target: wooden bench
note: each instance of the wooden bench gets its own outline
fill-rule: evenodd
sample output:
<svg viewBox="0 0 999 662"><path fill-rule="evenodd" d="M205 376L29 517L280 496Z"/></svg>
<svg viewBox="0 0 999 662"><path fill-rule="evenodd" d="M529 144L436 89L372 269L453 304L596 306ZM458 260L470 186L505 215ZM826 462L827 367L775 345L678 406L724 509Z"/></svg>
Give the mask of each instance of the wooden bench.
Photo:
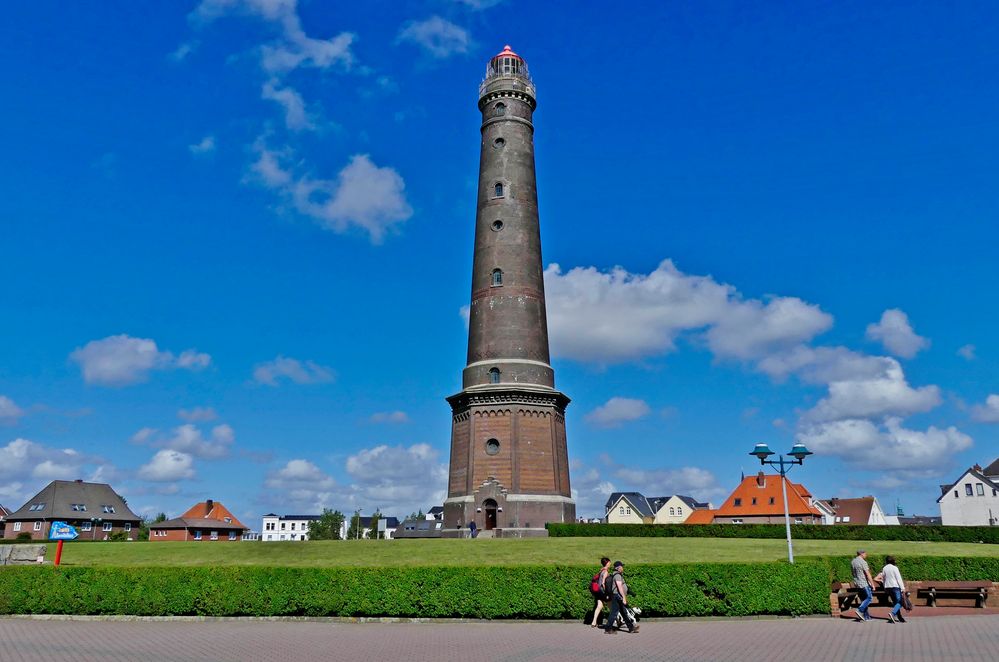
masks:
<svg viewBox="0 0 999 662"><path fill-rule="evenodd" d="M846 582L832 582L832 592L838 594L838 601L840 612L843 613L856 606L862 602L864 593L863 589L854 586L850 583ZM872 591L872 605L882 606L889 605L889 592L881 587L875 587Z"/></svg>
<svg viewBox="0 0 999 662"><path fill-rule="evenodd" d="M917 597L925 597L927 601L927 606L936 607L938 597L947 598L974 599L976 607L984 609L991 582L933 581L923 581L917 592Z"/></svg>

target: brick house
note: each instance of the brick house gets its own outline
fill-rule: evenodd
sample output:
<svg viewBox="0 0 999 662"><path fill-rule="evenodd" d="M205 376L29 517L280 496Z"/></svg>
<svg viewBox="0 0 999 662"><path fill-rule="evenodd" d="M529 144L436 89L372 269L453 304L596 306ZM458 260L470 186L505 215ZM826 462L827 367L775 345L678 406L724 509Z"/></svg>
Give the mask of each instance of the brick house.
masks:
<svg viewBox="0 0 999 662"><path fill-rule="evenodd" d="M129 509L124 499L107 484L85 482L81 480L70 481L54 480L20 508L4 518L3 538L12 539L25 532L30 533L33 540L47 540L52 521L64 521L76 528L82 540L104 540L117 533L124 533L128 539L136 539L141 519Z"/></svg>
<svg viewBox="0 0 999 662"><path fill-rule="evenodd" d="M740 484L714 513L713 522L721 524L784 523L784 511L780 476L760 472L756 475L744 477ZM785 479L787 488L788 511L792 524L822 524L824 515L814 506L812 494L802 485Z"/></svg>
<svg viewBox="0 0 999 662"><path fill-rule="evenodd" d="M216 541L220 542L239 541L248 530L224 505L209 499L193 506L179 517L150 525L149 541Z"/></svg>

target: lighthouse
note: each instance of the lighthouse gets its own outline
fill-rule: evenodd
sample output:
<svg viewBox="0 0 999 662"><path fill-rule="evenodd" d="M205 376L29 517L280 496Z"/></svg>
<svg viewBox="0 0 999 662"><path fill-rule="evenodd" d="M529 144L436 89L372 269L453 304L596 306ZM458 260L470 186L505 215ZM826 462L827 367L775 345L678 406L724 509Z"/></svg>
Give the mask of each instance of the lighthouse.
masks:
<svg viewBox="0 0 999 662"><path fill-rule="evenodd" d="M507 46L489 61L477 96L482 125L471 290L467 362L462 374L462 390L447 399L453 410L448 492L444 505L444 535L462 535L472 521L485 536L522 537L547 535L545 523L575 521L575 505L570 492L565 417L569 398L555 388L554 372L550 364L533 139L536 91L525 60Z"/></svg>

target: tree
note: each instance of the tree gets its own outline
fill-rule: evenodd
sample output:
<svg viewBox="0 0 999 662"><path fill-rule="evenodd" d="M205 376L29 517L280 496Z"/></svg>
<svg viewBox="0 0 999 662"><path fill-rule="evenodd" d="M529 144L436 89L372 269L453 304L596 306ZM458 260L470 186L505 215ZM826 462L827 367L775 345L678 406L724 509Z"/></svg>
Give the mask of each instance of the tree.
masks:
<svg viewBox="0 0 999 662"><path fill-rule="evenodd" d="M360 521L360 511L355 511L351 518L349 527L347 531L346 538L349 540L353 540L362 537L363 531Z"/></svg>
<svg viewBox="0 0 999 662"><path fill-rule="evenodd" d="M163 512L159 512L156 516L153 521L153 523L159 523L167 520L167 515Z"/></svg>
<svg viewBox="0 0 999 662"><path fill-rule="evenodd" d="M375 539L383 538L384 534L378 531L378 523L382 516L380 511L376 510L371 518L370 526L370 530L369 537Z"/></svg>
<svg viewBox="0 0 999 662"><path fill-rule="evenodd" d="M310 540L341 540L341 528L346 516L338 510L334 511L325 507L319 519L309 523L308 534Z"/></svg>

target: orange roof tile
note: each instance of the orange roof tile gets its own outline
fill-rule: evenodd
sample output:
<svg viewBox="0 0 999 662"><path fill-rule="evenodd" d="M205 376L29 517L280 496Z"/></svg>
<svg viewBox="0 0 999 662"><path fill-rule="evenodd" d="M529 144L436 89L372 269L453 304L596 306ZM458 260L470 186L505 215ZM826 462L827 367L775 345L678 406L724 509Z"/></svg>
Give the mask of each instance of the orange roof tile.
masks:
<svg viewBox="0 0 999 662"><path fill-rule="evenodd" d="M180 518L216 520L223 523L228 517L231 523L247 529L223 504L210 500L195 504L190 509L180 516Z"/></svg>
<svg viewBox="0 0 999 662"><path fill-rule="evenodd" d="M784 511L780 476L760 473L756 475L745 477L740 484L717 510L714 515L726 517L783 515ZM822 516L817 509L809 505L811 495L803 485L794 483L788 480L787 485L788 511L789 515L807 515ZM736 499L740 499L740 505L735 505Z"/></svg>
<svg viewBox="0 0 999 662"><path fill-rule="evenodd" d="M692 525L697 524L712 524L716 511L704 509L700 509L698 510L694 510L683 523Z"/></svg>

